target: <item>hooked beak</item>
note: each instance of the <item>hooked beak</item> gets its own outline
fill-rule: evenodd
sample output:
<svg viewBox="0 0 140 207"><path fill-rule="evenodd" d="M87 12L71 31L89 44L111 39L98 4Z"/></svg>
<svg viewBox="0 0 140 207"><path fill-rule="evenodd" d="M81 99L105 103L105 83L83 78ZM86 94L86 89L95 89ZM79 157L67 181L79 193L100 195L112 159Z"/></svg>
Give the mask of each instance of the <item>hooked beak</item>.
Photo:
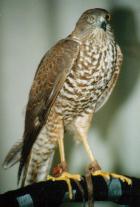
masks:
<svg viewBox="0 0 140 207"><path fill-rule="evenodd" d="M106 31L107 22L105 21L102 22L100 27L105 31Z"/></svg>
<svg viewBox="0 0 140 207"><path fill-rule="evenodd" d="M102 16L98 21L98 26L105 31L106 31L107 23L107 22Z"/></svg>

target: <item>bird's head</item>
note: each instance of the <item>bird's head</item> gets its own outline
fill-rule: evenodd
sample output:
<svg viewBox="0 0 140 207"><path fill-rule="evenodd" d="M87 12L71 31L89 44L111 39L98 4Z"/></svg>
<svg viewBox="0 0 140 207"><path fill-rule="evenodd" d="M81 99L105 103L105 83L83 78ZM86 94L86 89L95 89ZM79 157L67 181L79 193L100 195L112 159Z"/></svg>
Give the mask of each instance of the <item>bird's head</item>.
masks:
<svg viewBox="0 0 140 207"><path fill-rule="evenodd" d="M76 37L80 39L83 39L90 36L94 37L100 33L100 34L102 33L104 37L106 34L111 32L110 22L111 18L111 16L108 11L98 8L94 8L96 9L91 9L84 12L79 19L76 25L74 32L73 32Z"/></svg>

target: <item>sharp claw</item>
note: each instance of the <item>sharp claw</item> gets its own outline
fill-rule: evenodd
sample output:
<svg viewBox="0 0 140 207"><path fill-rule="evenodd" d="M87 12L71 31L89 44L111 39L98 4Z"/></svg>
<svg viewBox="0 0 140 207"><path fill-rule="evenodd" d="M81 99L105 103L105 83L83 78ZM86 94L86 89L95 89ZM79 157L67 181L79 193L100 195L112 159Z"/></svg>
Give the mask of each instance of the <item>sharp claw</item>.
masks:
<svg viewBox="0 0 140 207"><path fill-rule="evenodd" d="M108 180L109 180L111 176L114 178L120 179L122 182L125 182L129 184L127 185L131 185L132 184L132 180L129 178L122 175L117 174L113 173L103 172L99 170L98 171L92 172L93 177L94 176L98 176L99 175L103 177Z"/></svg>
<svg viewBox="0 0 140 207"><path fill-rule="evenodd" d="M111 173L110 175L115 178L119 179L123 182L129 183L127 184L130 185L132 184L132 180L129 178L125 176L116 174L115 173Z"/></svg>

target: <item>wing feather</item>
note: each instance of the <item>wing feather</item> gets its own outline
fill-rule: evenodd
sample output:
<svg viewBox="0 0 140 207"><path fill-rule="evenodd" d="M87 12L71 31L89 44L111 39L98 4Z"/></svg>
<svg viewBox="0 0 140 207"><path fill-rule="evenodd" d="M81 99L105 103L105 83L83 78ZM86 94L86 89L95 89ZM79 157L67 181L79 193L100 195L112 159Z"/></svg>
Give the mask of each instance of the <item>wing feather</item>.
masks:
<svg viewBox="0 0 140 207"><path fill-rule="evenodd" d="M72 68L77 58L79 51L79 43L69 39L65 39L60 41L50 50L46 54L39 65L30 91L28 104L27 105L25 119L25 128L23 138L23 144L20 163L18 174L18 180L19 180L24 166L29 155L32 147L40 131L46 122L47 118L52 106L54 103L63 85L63 84Z"/></svg>

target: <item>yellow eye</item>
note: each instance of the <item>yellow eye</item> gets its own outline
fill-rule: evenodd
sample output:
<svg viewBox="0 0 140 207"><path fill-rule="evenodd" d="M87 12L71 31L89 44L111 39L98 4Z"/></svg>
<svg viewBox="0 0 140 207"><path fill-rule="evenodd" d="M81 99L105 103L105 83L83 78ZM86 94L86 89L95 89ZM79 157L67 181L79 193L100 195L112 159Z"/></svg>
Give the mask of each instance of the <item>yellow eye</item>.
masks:
<svg viewBox="0 0 140 207"><path fill-rule="evenodd" d="M89 17L88 15L87 22L91 24L95 21L95 17L92 15L90 15Z"/></svg>
<svg viewBox="0 0 140 207"><path fill-rule="evenodd" d="M111 19L111 15L109 14L107 14L106 17L105 17L107 21L110 21Z"/></svg>

